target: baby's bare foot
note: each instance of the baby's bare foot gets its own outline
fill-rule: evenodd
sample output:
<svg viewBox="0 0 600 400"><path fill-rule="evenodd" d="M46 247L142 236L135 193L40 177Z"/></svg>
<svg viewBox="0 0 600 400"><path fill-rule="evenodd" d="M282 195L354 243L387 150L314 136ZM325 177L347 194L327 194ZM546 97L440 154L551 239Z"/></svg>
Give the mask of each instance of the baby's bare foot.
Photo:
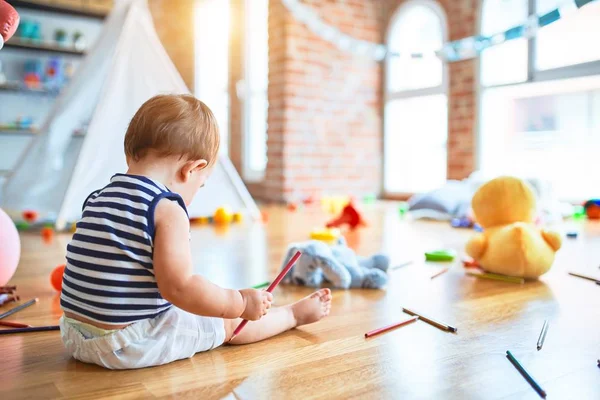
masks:
<svg viewBox="0 0 600 400"><path fill-rule="evenodd" d="M292 310L297 326L313 323L318 321L329 314L331 307L331 290L327 288L317 291L297 302L291 305Z"/></svg>

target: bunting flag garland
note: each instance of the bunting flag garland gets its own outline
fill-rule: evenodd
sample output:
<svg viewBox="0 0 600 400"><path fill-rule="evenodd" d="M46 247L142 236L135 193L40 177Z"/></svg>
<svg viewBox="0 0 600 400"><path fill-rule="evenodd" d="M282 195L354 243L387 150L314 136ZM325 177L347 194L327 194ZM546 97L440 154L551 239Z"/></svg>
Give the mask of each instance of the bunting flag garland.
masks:
<svg viewBox="0 0 600 400"><path fill-rule="evenodd" d="M587 4L594 2L599 0L567 0L557 8L542 15L531 15L524 24L513 27L505 31L489 36L478 35L446 43L438 51L432 52L412 53L402 54L389 51L384 44L355 39L323 21L313 9L297 0L281 0L284 5L294 18L305 25L315 34L325 40L335 45L340 49L357 55L371 58L377 61L381 61L388 57L407 57L415 59L430 57L438 57L447 62L454 62L477 57L484 49L512 40L520 38L531 38L535 37L539 29L566 17Z"/></svg>

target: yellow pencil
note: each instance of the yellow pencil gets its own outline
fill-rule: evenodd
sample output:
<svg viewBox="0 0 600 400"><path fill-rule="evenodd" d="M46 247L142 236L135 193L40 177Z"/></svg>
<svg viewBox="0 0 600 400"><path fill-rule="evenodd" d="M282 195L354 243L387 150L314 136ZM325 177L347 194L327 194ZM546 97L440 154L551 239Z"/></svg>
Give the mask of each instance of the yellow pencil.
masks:
<svg viewBox="0 0 600 400"><path fill-rule="evenodd" d="M522 278L502 275L490 273L475 273L467 271L467 275L468 275L480 278L487 279L502 281L512 283L516 283L523 284L525 280Z"/></svg>

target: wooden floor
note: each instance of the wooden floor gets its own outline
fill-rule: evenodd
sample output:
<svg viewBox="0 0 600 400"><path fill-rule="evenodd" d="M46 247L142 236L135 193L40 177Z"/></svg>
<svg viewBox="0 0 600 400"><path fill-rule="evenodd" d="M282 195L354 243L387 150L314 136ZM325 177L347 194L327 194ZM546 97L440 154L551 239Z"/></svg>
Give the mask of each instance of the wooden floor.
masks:
<svg viewBox="0 0 600 400"><path fill-rule="evenodd" d="M135 371L112 371L74 361L65 353L58 332L48 332L0 336L0 399L73 398L150 398L183 397L198 399L265 399L352 398L369 399L534 399L539 398L506 358L505 351L510 350L547 392L549 399L600 399L600 369L595 365L600 357L600 285L567 275L567 271L578 270L600 277L600 224L581 223L575 227L584 230L578 239L567 239L552 270L539 281L523 285L479 280L465 275L461 265L456 262L449 272L431 281L430 276L442 266L422 262L424 250L442 248L461 249L472 231L452 229L448 224L410 221L399 217L393 204L364 206L370 226L347 238L362 255L381 250L389 252L395 265L413 259L415 264L390 272L390 282L385 290L334 291L332 314L324 320L254 345L221 348L170 365ZM247 223L218 231L211 227L195 228L191 234L197 270L219 284L242 289L275 276L288 243L305 239L312 228L321 225L329 217L317 208L292 213L279 208L269 208L270 219L267 225ZM49 285L49 273L55 265L63 262L68 235L58 237L52 245L44 245L38 235L23 234L23 258L14 281L23 299L39 297L41 302L7 319L37 325L56 324L60 315L58 296ZM370 339L363 338L364 332L407 318L401 307L406 306L458 327L457 334L446 333L421 321ZM285 304L309 293L310 289L282 285L275 292L276 303ZM545 318L551 322L543 350L536 351L536 342Z"/></svg>

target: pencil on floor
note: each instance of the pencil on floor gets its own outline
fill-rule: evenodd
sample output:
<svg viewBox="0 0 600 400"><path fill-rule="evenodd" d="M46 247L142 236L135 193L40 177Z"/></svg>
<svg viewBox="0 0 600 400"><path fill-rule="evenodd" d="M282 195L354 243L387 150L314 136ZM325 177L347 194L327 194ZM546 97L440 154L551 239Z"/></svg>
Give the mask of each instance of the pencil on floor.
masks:
<svg viewBox="0 0 600 400"><path fill-rule="evenodd" d="M14 322L6 321L0 321L0 326L12 327L17 328L25 328L32 327L31 325Z"/></svg>
<svg viewBox="0 0 600 400"><path fill-rule="evenodd" d="M37 298L30 300L29 301L11 309L1 314L0 315L0 319L2 319L17 312L34 304L38 302Z"/></svg>
<svg viewBox="0 0 600 400"><path fill-rule="evenodd" d="M443 268L443 269L437 272L430 277L430 279L433 279L445 273L450 269L448 268Z"/></svg>
<svg viewBox="0 0 600 400"><path fill-rule="evenodd" d="M522 284L525 282L524 278L515 277L496 274L490 273L476 273L468 271L465 273L470 276L476 277L481 279L485 279L496 280L505 282Z"/></svg>
<svg viewBox="0 0 600 400"><path fill-rule="evenodd" d="M53 325L55 326L48 326L30 327L24 328L4 329L0 329L0 335L3 334L26 333L32 332L49 331L53 331L58 330L61 328L57 325Z"/></svg>
<svg viewBox="0 0 600 400"><path fill-rule="evenodd" d="M408 319L400 322L370 331L364 334L365 338L368 338L376 335L382 333L386 332L395 328L397 328L411 323L415 321L420 318L418 316L414 316L414 317Z"/></svg>
<svg viewBox="0 0 600 400"><path fill-rule="evenodd" d="M548 328L548 322L549 321L545 320L537 343L537 348L538 352L542 347L544 343Z"/></svg>
<svg viewBox="0 0 600 400"><path fill-rule="evenodd" d="M400 268L413 264L414 261L411 260L397 265L391 268L391 270L399 269Z"/></svg>
<svg viewBox="0 0 600 400"><path fill-rule="evenodd" d="M254 289L260 289L264 287L267 287L270 283L271 282L267 281L260 284L256 285L255 285L250 288Z"/></svg>
<svg viewBox="0 0 600 400"><path fill-rule="evenodd" d="M509 360L513 365L536 391L542 398L546 398L546 393L537 383L525 369L521 365L511 353L512 352L508 351L506 353Z"/></svg>
<svg viewBox="0 0 600 400"><path fill-rule="evenodd" d="M572 272L568 272L569 274L570 275L584 279L593 281L597 283L598 284L600 284L600 280L596 278L586 275L578 273Z"/></svg>
<svg viewBox="0 0 600 400"><path fill-rule="evenodd" d="M417 316L419 317L419 319L424 321L436 327L445 331L456 333L458 329L454 327L446 324L441 323L425 316L412 310L403 307L403 311L410 315Z"/></svg>

